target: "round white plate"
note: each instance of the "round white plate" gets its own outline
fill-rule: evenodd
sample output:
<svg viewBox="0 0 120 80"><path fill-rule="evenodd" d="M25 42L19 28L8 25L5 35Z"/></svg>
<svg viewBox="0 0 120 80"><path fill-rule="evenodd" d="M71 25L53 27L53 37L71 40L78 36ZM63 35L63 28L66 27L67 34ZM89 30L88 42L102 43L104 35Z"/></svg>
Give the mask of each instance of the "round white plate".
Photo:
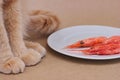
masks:
<svg viewBox="0 0 120 80"><path fill-rule="evenodd" d="M120 58L120 54L110 55L85 55L85 54L81 52L77 53L71 52L64 49L63 49L64 47L73 43L79 40L84 39L90 37L104 36L109 37L115 35L120 35L120 30L119 28L115 28L107 26L91 25L82 25L78 26L73 26L68 28L62 29L58 31L55 32L49 36L47 41L49 46L49 47L58 52L62 54L74 57L86 59L102 60L113 59Z"/></svg>

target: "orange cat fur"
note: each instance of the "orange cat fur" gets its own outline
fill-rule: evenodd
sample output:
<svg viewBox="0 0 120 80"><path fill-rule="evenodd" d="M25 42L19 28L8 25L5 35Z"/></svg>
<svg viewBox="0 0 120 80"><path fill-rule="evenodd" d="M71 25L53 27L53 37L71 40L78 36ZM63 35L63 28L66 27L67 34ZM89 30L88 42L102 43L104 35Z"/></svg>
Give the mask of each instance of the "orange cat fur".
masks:
<svg viewBox="0 0 120 80"><path fill-rule="evenodd" d="M25 14L25 15L22 16L23 12L22 14L20 2L22 0L0 0L0 72L5 73L16 73L23 72L25 68L25 66L29 66L37 64L46 53L46 52L45 48L38 43L37 42L27 41L26 41L22 38L24 38L24 34L22 33L26 33L28 36L26 37L34 37L35 38L40 36L44 34L49 34L56 30L57 29L59 25L59 21L56 16L48 12L44 11L34 11L28 15ZM22 17L24 16L24 18Z"/></svg>

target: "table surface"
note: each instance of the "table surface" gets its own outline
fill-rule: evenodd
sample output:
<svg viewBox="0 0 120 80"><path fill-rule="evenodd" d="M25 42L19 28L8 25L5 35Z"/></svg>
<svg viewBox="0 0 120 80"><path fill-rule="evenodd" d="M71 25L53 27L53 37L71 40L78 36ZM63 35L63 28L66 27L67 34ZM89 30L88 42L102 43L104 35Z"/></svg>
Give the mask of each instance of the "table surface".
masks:
<svg viewBox="0 0 120 80"><path fill-rule="evenodd" d="M111 60L101 61L87 60L70 57L60 54L54 51L48 47L47 42L46 43L47 38L42 39L36 40L38 42L42 44L47 50L47 54L46 56L38 65L30 67L26 67L25 71L23 73L14 75L13 74L9 75L7 75L0 73L0 80L119 80L120 78L120 59ZM103 25L116 27L120 27L120 16L119 18L120 12L120 0L22 0L24 9L27 11L29 11L34 9L38 9L47 10L52 12L56 14L59 18L61 22L61 24L60 28L64 28L69 27L75 25L84 25L82 24L89 25L89 24L96 25Z"/></svg>

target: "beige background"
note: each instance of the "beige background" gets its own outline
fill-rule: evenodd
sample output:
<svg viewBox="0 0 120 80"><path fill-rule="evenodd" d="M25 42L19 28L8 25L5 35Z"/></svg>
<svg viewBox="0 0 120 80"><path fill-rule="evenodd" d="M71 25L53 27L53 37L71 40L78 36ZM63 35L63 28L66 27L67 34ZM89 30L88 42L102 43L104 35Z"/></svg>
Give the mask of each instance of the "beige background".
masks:
<svg viewBox="0 0 120 80"><path fill-rule="evenodd" d="M46 39L41 39L43 40L36 40L39 42L44 46L45 46L48 52L46 56L42 61L42 62L35 66L31 67L27 67L23 73L15 75L9 75L1 74L0 72L0 80L119 80L120 78L120 59L105 61L96 61L79 59L66 56L63 55L56 52L52 50L47 46ZM61 22L61 28L63 28L75 25L89 24L104 25L116 27L120 27L120 0L21 0L24 1L22 4L24 8L24 10L29 11L35 9L49 10L50 11L54 13L60 18Z"/></svg>

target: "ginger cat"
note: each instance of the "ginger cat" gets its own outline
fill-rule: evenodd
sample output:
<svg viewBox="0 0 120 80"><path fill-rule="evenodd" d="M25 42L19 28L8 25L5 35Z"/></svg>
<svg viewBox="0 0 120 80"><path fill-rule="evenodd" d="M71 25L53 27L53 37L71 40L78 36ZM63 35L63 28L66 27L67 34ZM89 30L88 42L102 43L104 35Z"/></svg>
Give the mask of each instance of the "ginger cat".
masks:
<svg viewBox="0 0 120 80"><path fill-rule="evenodd" d="M59 21L56 16L48 12L42 11L35 11L26 16L26 14L22 15L23 14L21 10L21 6L20 1L22 0L0 0L0 72L5 73L19 73L24 71L25 67L25 66L29 66L37 64L46 53L46 52L45 48L38 43L30 41L25 41L23 32L24 33L28 35L27 37L38 37L37 35L49 34L57 29L59 25Z"/></svg>

